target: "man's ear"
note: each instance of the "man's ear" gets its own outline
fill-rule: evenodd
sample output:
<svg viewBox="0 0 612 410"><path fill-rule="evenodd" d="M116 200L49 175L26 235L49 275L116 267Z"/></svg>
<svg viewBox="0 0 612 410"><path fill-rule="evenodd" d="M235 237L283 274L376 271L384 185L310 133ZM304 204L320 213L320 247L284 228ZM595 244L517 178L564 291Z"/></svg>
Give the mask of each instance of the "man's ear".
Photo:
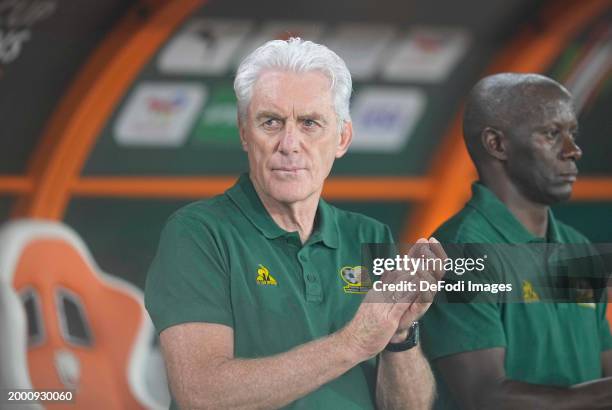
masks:
<svg viewBox="0 0 612 410"><path fill-rule="evenodd" d="M504 133L501 131L492 127L486 127L481 134L481 141L484 148L487 153L497 159L504 162L507 158L507 139Z"/></svg>
<svg viewBox="0 0 612 410"><path fill-rule="evenodd" d="M339 143L336 152L335 157L338 158L342 157L348 149L352 141L353 133L352 123L353 122L349 121L344 122L342 130L341 130Z"/></svg>
<svg viewBox="0 0 612 410"><path fill-rule="evenodd" d="M248 152L248 145L246 137L246 131L242 121L239 115L238 116L237 121L239 132L239 136L241 144L243 151Z"/></svg>

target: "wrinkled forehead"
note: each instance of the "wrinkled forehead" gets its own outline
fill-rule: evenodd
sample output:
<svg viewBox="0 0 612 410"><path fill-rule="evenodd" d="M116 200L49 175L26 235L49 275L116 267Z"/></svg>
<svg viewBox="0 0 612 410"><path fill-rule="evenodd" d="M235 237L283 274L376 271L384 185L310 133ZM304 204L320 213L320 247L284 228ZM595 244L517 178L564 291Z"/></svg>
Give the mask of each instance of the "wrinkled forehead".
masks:
<svg viewBox="0 0 612 410"><path fill-rule="evenodd" d="M307 106L313 108L322 104L326 106L332 104L332 91L329 78L320 71L296 72L272 70L268 70L261 73L254 85L251 102L252 108L256 108L260 105L275 105L283 107L290 105L298 105L301 107Z"/></svg>

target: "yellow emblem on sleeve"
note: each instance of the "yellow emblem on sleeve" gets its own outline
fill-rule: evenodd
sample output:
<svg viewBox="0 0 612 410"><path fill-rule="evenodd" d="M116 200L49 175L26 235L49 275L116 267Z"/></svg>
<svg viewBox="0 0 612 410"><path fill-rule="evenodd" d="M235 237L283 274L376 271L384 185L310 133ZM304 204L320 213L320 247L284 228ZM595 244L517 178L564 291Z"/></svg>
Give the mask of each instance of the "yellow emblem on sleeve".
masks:
<svg viewBox="0 0 612 410"><path fill-rule="evenodd" d="M523 297L525 302L533 302L538 301L541 299L540 298L536 291L535 291L531 282L525 280L524 279L522 288L523 290Z"/></svg>

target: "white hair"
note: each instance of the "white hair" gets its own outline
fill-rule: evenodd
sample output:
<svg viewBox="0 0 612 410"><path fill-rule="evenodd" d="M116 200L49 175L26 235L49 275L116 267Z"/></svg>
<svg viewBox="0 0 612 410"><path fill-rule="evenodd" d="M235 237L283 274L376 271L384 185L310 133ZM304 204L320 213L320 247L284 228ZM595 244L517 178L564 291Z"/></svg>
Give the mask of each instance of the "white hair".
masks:
<svg viewBox="0 0 612 410"><path fill-rule="evenodd" d="M287 40L275 40L269 41L255 50L243 60L238 68L234 83L234 88L237 99L239 117L241 121L246 119L248 107L252 97L253 87L262 72L267 69L275 69L300 73L304 72L319 71L329 78L334 102L334 107L338 120L339 129L343 128L344 123L350 121L349 104L352 88L352 81L350 73L344 61L335 53L325 46L309 41L305 41L299 38L291 38Z"/></svg>

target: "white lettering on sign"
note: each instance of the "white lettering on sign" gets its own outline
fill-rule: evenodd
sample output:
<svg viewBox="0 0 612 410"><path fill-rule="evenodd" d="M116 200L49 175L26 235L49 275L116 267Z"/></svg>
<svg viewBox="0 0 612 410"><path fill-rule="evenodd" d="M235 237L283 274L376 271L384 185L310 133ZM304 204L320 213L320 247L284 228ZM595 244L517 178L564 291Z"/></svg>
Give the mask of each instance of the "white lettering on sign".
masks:
<svg viewBox="0 0 612 410"><path fill-rule="evenodd" d="M16 60L20 55L23 49L25 42L31 39L32 35L32 26L36 23L50 16L57 9L57 2L49 0L0 0L0 63L6 65Z"/></svg>

